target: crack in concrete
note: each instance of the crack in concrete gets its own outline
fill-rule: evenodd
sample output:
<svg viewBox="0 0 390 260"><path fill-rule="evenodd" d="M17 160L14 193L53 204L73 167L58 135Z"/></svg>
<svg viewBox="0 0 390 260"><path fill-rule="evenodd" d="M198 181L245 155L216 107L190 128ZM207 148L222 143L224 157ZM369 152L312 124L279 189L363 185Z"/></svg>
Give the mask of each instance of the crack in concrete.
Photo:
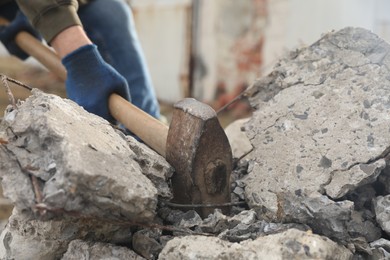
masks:
<svg viewBox="0 0 390 260"><path fill-rule="evenodd" d="M348 168L342 169L335 169L330 172L328 180L324 183L320 185L320 189L319 192L324 195L329 196L325 191L325 187L329 185L337 172L343 172L351 170L354 167L363 164L372 164L382 159L386 159L390 154L390 147L388 147L378 156L371 159L365 162L357 162L353 164L351 164Z"/></svg>

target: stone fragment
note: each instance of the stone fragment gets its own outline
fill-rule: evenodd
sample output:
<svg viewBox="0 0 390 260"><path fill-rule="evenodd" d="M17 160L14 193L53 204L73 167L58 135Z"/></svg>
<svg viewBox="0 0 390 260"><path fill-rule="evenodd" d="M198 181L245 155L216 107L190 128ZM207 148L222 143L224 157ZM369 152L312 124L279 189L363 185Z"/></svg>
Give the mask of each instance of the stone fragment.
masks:
<svg viewBox="0 0 390 260"><path fill-rule="evenodd" d="M243 204L233 206L231 210L231 214L238 214L242 211L245 210L245 199L246 201L245 194L246 196L245 189L245 184L242 180L242 178L246 175L247 175L248 166L249 164L247 160L246 160L240 159L242 160L237 161L236 165L231 175L231 198L232 202L243 202Z"/></svg>
<svg viewBox="0 0 390 260"><path fill-rule="evenodd" d="M232 228L223 231L217 236L223 240L227 240L231 242L239 242L251 239L253 240L259 237L267 235L280 233L287 230L292 228L297 229L302 231L306 231L310 229L307 225L291 223L286 224L280 223L268 223L264 221L258 221L251 224L240 223Z"/></svg>
<svg viewBox="0 0 390 260"><path fill-rule="evenodd" d="M174 171L173 167L161 156L144 144L137 141L128 135L127 140L130 148L134 153L132 157L134 161L138 162L144 175L148 177L152 182L157 189L158 195L166 199L171 199L173 195L172 196L171 190L168 184L168 180L172 175Z"/></svg>
<svg viewBox="0 0 390 260"><path fill-rule="evenodd" d="M381 228L389 235L390 235L390 213L389 215L390 207L390 195L385 195L387 196L378 196L374 201L374 206L376 215L376 219Z"/></svg>
<svg viewBox="0 0 390 260"><path fill-rule="evenodd" d="M95 260L112 259L112 260L119 259L140 260L145 259L138 255L133 251L125 247L116 246L111 244L96 242L90 242L79 240L75 240L70 243L68 248L66 252L61 259L63 260L84 259L97 259Z"/></svg>
<svg viewBox="0 0 390 260"><path fill-rule="evenodd" d="M220 210L215 210L213 214L211 214L205 219L203 221L196 229L196 231L201 232L207 233L218 234L228 229L229 228L228 217L223 214Z"/></svg>
<svg viewBox="0 0 390 260"><path fill-rule="evenodd" d="M260 237L254 240L249 240L239 243L231 243L214 237L194 236L175 238L169 241L160 254L160 259L241 259L344 259L352 259L352 253L347 249L326 238L307 232L300 231L295 229L291 229L282 233L268 236Z"/></svg>
<svg viewBox="0 0 390 260"><path fill-rule="evenodd" d="M72 218L64 215L61 220L54 220L44 221L36 220L31 211L25 210L21 211L15 208L12 215L9 219L8 224L2 232L0 238L0 259L59 259L67 249L70 242L77 239L87 239L93 241L104 241L114 243L129 244L131 240L131 228L118 224L117 225L94 219L88 219L80 217L76 217Z"/></svg>
<svg viewBox="0 0 390 260"><path fill-rule="evenodd" d="M374 248L382 248L389 252L390 252L390 241L386 239L382 238L380 239L379 239L370 243L370 246Z"/></svg>
<svg viewBox="0 0 390 260"><path fill-rule="evenodd" d="M257 219L256 212L253 210L245 210L247 211L243 211L236 215L228 219L229 228L232 228L238 225L238 224L242 224L249 225L255 223Z"/></svg>
<svg viewBox="0 0 390 260"><path fill-rule="evenodd" d="M371 164L360 164L349 169L345 171L336 171L332 173L332 177L330 183L324 186L326 192L330 197L334 199L338 199L342 197L348 193L351 189L355 189L367 183L373 183L377 178L386 165L385 159L381 159Z"/></svg>
<svg viewBox="0 0 390 260"><path fill-rule="evenodd" d="M315 233L319 233L337 241L347 244L355 239L361 238L364 242L363 244L379 239L381 235L381 230L373 222L368 219L364 219L359 212L354 211L354 204L350 201L345 201L335 202L331 200L326 196L297 196L294 194L279 194L278 198L279 204L278 212L276 221L282 220L286 222L300 223L309 225Z"/></svg>
<svg viewBox="0 0 390 260"><path fill-rule="evenodd" d="M225 128L225 132L227 136L232 150L233 158L240 158L245 155L249 153L252 149L252 146L248 138L243 130L243 125L250 119L246 118L245 119L241 119L237 120L230 124Z"/></svg>
<svg viewBox="0 0 390 260"><path fill-rule="evenodd" d="M325 35L318 41L283 58L269 75L255 84L247 93L253 107L257 109L250 120L245 126L245 132L255 150L246 157L250 160L248 175L244 177L246 198L250 208L255 209L259 218L288 222L289 215L284 214L279 205L287 200L298 208L291 214L298 221L303 221L321 234L355 240L359 237L370 239L377 237L378 231L373 223L361 218L356 224L360 223L364 228L357 233L347 233L355 211L351 202L325 202L324 206L320 200L313 205L309 205L321 195L339 200L361 186L376 182L380 173L384 169L386 157L390 150L390 135L384 134L389 132L390 97L390 63L390 45L367 30L359 28L347 28ZM320 214L332 216L333 220L328 220ZM324 226L324 232L317 228L320 225ZM373 234L367 229L374 226Z"/></svg>
<svg viewBox="0 0 390 260"><path fill-rule="evenodd" d="M178 224L179 227L190 228L197 226L202 223L202 219L196 211L192 210L185 212L181 217L181 219L179 223Z"/></svg>
<svg viewBox="0 0 390 260"><path fill-rule="evenodd" d="M371 251L372 249L372 254L367 257L366 258L370 260L375 260L390 259L390 241L382 238L378 240L370 243Z"/></svg>
<svg viewBox="0 0 390 260"><path fill-rule="evenodd" d="M140 230L133 235L132 245L135 252L147 259L157 259L158 254L161 252L162 248L161 244L157 241L159 236L159 235L154 234L153 231L147 230Z"/></svg>
<svg viewBox="0 0 390 260"><path fill-rule="evenodd" d="M149 179L143 175L140 166L134 159L134 153L129 147L124 137L112 128L108 122L101 118L87 112L73 102L54 95L45 94L35 89L32 95L16 109L6 113L0 127L8 143L0 146L0 171L5 195L20 209L33 209L38 202L40 208L47 211L46 217L65 212L79 213L85 216L95 216L99 218L121 219L130 219L134 221L148 221L154 217L157 204L157 191ZM33 188L34 177L36 181Z"/></svg>

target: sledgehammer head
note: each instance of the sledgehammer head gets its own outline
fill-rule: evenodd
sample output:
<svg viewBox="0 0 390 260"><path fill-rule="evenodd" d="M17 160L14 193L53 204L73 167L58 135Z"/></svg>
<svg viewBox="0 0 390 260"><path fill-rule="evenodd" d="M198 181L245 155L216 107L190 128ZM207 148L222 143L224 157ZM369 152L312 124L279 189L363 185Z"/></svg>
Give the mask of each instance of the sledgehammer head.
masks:
<svg viewBox="0 0 390 260"><path fill-rule="evenodd" d="M176 172L172 178L172 186L174 198L174 202L182 204L221 204L230 202L230 176L232 169L232 152L226 135L218 120L215 111L207 105L193 99L187 98L175 104L175 108L169 130L166 146L166 160L175 168ZM195 208L202 217L206 217L215 210L214 208L205 207L201 208ZM222 212L226 214L230 211L230 207L221 207Z"/></svg>

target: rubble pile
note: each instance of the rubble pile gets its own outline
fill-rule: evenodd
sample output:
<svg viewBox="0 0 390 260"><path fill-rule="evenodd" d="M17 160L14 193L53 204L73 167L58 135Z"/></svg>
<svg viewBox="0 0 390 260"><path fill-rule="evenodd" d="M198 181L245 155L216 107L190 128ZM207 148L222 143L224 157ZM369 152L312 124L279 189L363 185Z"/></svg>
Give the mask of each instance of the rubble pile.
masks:
<svg viewBox="0 0 390 260"><path fill-rule="evenodd" d="M390 257L390 184L389 154L390 150L390 46L369 31L358 28L347 28L326 34L311 46L295 51L282 59L271 74L259 80L246 92L255 111L249 120L237 122L227 130L237 163L231 178L232 202L235 202L230 215L224 215L218 209L203 220L194 209L184 210L168 202L171 198L170 178L175 172L164 158L130 136L125 136L103 119L88 113L71 101L34 90L32 96L15 108L9 107L0 125L0 172L4 193L15 205L14 211L0 237L0 259L191 259L382 259Z"/></svg>

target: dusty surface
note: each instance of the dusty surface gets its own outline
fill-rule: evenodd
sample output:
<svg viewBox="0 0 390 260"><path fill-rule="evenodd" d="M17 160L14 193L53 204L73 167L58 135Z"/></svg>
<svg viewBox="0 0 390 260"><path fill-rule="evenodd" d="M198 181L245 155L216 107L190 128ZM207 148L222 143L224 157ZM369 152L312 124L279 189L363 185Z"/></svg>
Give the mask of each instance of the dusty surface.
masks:
<svg viewBox="0 0 390 260"><path fill-rule="evenodd" d="M348 249L341 247L332 241L310 233L307 233L294 229L274 235L270 235L266 237L261 237L254 240L249 240L239 243L232 243L215 238L199 236L179 238L175 238L169 242L160 254L160 259L233 259L237 260L242 259L270 259L274 260L281 259L349 259L353 256Z"/></svg>
<svg viewBox="0 0 390 260"><path fill-rule="evenodd" d="M64 210L70 212L74 211L87 216L92 215L111 218L127 217L136 221L144 221L153 218L156 205L157 191L148 178L144 176L138 163L133 159L134 155L123 135L118 134L107 121L87 112L71 101L37 91L33 91L33 95L15 110L10 111L5 116L1 126L5 133L4 138L8 143L2 146L0 151L3 187L4 193L20 209L29 209L34 207L37 202L43 207L59 211ZM34 187L29 178L37 178L39 188Z"/></svg>
<svg viewBox="0 0 390 260"><path fill-rule="evenodd" d="M103 120L89 114L70 102L55 96L34 93L34 97L16 109L7 112L1 128L0 164L4 191L17 207L1 236L0 255L4 258L23 258L26 254L44 258L68 256L85 256L86 252L113 255L134 253L148 259L255 259L388 259L390 254L389 225L390 168L389 163L390 140L388 136L390 116L390 46L370 32L359 28L347 28L336 32L328 33L311 46L295 51L281 60L272 73L256 82L247 93L256 112L242 128L240 122L232 129L236 154L241 153L250 146L240 146L240 135L245 134L254 150L235 164L231 177L233 207L231 214L226 215L217 210L204 219L193 209L167 202L171 195L170 177L175 174L163 158L144 146L114 130ZM74 219L76 212L88 217L88 226L83 225ZM148 218L147 224L131 222ZM109 225L101 224L101 219L109 220ZM34 178L38 178L38 185L34 184Z"/></svg>
<svg viewBox="0 0 390 260"><path fill-rule="evenodd" d="M248 177L244 180L246 196L251 207L257 209L258 214L268 219L283 221L291 220L309 223L315 228L321 223L326 223L328 218L320 216L332 217L335 221L324 230L329 229L329 233L342 240L337 234L337 229L356 238L363 237L369 242L380 235L372 218L365 216L356 218L353 205L346 196L362 186L376 182L386 165L390 144L389 129L390 111L390 46L375 35L363 29L355 28L347 28L336 32L327 34L311 46L302 49L281 60L272 73L267 77L254 84L251 101L258 109L246 126L246 132L255 148L252 154ZM370 226L370 230L351 231L351 222L364 227ZM318 210L328 208L325 215Z"/></svg>

